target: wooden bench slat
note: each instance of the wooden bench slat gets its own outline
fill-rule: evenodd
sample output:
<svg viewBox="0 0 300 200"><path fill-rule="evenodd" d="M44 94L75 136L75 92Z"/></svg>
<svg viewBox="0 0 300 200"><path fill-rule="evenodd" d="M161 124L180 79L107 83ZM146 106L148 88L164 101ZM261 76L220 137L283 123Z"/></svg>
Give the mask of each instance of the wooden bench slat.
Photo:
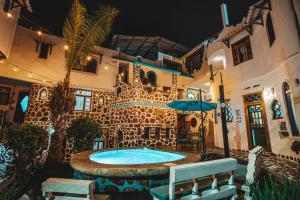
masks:
<svg viewBox="0 0 300 200"><path fill-rule="evenodd" d="M54 200L90 200L90 198L84 197L79 197L65 196L55 196Z"/></svg>
<svg viewBox="0 0 300 200"><path fill-rule="evenodd" d="M179 182L184 181L191 180L195 178L199 178L212 175L215 174L224 173L229 171L233 171L237 169L237 162L235 159L231 158L225 158L227 159L222 159L210 161L203 162L199 163L187 164L176 166L171 166L170 171L170 181ZM197 170L200 169L202 170ZM176 177L175 175L176 172Z"/></svg>

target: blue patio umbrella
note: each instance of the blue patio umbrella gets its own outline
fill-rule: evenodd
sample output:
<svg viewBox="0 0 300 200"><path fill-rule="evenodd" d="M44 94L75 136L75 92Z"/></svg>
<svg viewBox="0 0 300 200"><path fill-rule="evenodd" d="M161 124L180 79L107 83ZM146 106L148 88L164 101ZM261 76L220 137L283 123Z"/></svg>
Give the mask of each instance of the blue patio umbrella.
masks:
<svg viewBox="0 0 300 200"><path fill-rule="evenodd" d="M168 107L178 110L184 111L203 111L204 112L216 109L218 104L209 102L205 101L202 101L202 110L201 109L201 101L197 100L191 100L187 99L185 100L176 100L172 102L167 104Z"/></svg>
<svg viewBox="0 0 300 200"><path fill-rule="evenodd" d="M198 111L205 112L216 109L218 104L205 101L202 101L201 90L200 92L200 99L198 100L188 100L190 99L182 100L176 100L172 102L167 104L168 107L178 110L183 111ZM204 154L205 150L205 142L203 124L204 119L203 114L201 114L201 132L199 132L199 138L202 133L202 139L203 147L202 149Z"/></svg>

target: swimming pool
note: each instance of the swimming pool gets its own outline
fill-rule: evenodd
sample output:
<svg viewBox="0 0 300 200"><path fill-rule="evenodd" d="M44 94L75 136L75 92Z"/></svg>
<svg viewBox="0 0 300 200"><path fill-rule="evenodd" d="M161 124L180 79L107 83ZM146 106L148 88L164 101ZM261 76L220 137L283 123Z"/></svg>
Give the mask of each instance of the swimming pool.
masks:
<svg viewBox="0 0 300 200"><path fill-rule="evenodd" d="M118 149L94 151L87 151L72 155L70 162L71 167L74 169L74 178L85 180L95 180L96 186L96 190L99 192L124 192L148 190L152 187L154 187L168 184L169 176L169 170L170 166L198 162L200 158L199 154L188 153L184 152L184 154L172 151L160 150L145 148L129 148L127 149Z"/></svg>
<svg viewBox="0 0 300 200"><path fill-rule="evenodd" d="M130 165L147 164L160 163L171 162L185 158L186 156L182 154L165 151L149 149L147 148L139 148L135 149L130 149L110 150L101 152L97 152L90 155L89 158L92 161L98 163L116 165Z"/></svg>

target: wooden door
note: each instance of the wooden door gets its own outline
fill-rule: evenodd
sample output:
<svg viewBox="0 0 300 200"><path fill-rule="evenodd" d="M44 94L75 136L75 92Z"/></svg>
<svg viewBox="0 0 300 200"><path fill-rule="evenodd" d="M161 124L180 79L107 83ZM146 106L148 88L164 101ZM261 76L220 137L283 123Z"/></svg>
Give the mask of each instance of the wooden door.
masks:
<svg viewBox="0 0 300 200"><path fill-rule="evenodd" d="M269 134L265 109L262 93L263 92L258 92L256 93L248 94L243 96L244 98L244 104L246 119L247 129L248 143L249 149L252 149L257 146L262 146L265 150L270 151L271 151L271 147L270 143Z"/></svg>

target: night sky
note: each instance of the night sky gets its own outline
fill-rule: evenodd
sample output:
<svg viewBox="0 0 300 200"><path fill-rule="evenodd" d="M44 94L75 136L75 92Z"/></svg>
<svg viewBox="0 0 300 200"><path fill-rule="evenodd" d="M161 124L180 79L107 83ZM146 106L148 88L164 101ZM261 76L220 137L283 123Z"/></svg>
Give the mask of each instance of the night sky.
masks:
<svg viewBox="0 0 300 200"><path fill-rule="evenodd" d="M161 36L192 48L209 37L219 32L222 28L222 21L220 5L224 2L227 3L230 23L235 24L241 20L247 13L248 7L259 0L83 0L89 9L95 8L97 4L109 4L119 9L120 12L113 25L112 34L151 36ZM38 24L55 35L61 35L61 29L66 15L71 5L72 0L30 0L33 9L33 13L29 13L23 10L22 15L32 22L26 24L32 26L36 29Z"/></svg>

